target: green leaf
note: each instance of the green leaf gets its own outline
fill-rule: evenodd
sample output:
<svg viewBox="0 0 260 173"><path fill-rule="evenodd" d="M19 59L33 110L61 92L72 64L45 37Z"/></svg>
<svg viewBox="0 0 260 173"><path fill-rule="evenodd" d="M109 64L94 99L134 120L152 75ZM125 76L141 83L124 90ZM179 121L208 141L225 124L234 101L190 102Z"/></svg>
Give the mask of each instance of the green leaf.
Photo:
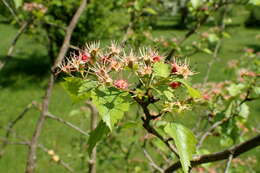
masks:
<svg viewBox="0 0 260 173"><path fill-rule="evenodd" d="M254 87L253 90L257 95L260 95L260 87Z"/></svg>
<svg viewBox="0 0 260 173"><path fill-rule="evenodd" d="M202 0L191 0L192 7L196 9L202 5Z"/></svg>
<svg viewBox="0 0 260 173"><path fill-rule="evenodd" d="M195 153L196 149L196 145L197 141L192 131L180 124L174 123L168 123L164 129L164 130L169 136L173 138L177 148L181 163L183 169L185 173L189 173L188 172L190 165L190 160L192 160L192 155Z"/></svg>
<svg viewBox="0 0 260 173"><path fill-rule="evenodd" d="M215 42L219 41L219 39L217 35L215 34L209 34L208 39L210 43L215 43Z"/></svg>
<svg viewBox="0 0 260 173"><path fill-rule="evenodd" d="M96 145L102 138L104 136L108 134L109 133L109 129L103 121L100 121L98 125L90 134L90 136L88 140L88 151L89 155L90 155L93 149Z"/></svg>
<svg viewBox="0 0 260 173"><path fill-rule="evenodd" d="M208 48L204 48L203 50L202 48L202 51L208 54L213 54L213 52L209 49Z"/></svg>
<svg viewBox="0 0 260 173"><path fill-rule="evenodd" d="M171 68L169 64L166 64L162 62L158 62L154 64L153 69L155 76L158 76L166 78L169 76L171 72Z"/></svg>
<svg viewBox="0 0 260 173"><path fill-rule="evenodd" d="M23 0L14 0L15 8L18 8L22 6L23 2Z"/></svg>
<svg viewBox="0 0 260 173"><path fill-rule="evenodd" d="M185 81L181 79L176 79L178 80L174 80L180 82L183 84L184 84L184 85L187 89L190 96L194 98L201 98L201 93L197 90L193 88Z"/></svg>
<svg viewBox="0 0 260 173"><path fill-rule="evenodd" d="M230 95L234 97L235 96L239 95L245 87L245 85L243 84L234 84L230 85L227 89Z"/></svg>
<svg viewBox="0 0 260 173"><path fill-rule="evenodd" d="M244 103L240 106L240 110L238 114L238 115L244 118L245 119L247 119L250 113L249 108L249 106L245 103Z"/></svg>
<svg viewBox="0 0 260 173"><path fill-rule="evenodd" d="M67 77L66 79L65 77L65 82L62 82L62 85L71 97L73 101L77 101L79 100L78 95L78 93L79 89L82 84L82 79L74 77Z"/></svg>
<svg viewBox="0 0 260 173"><path fill-rule="evenodd" d="M148 13L152 15L157 15L157 13L153 8L147 7L148 8L144 8L143 10Z"/></svg>
<svg viewBox="0 0 260 173"><path fill-rule="evenodd" d="M78 90L78 96L82 98L87 99L91 96L91 90L97 87L98 85L99 84L95 81L89 80L84 80Z"/></svg>
<svg viewBox="0 0 260 173"><path fill-rule="evenodd" d="M110 128L111 132L114 125L114 124L118 122L118 120L122 119L124 115L124 112L129 111L130 101L131 98L128 93L124 92L121 91L115 88L113 88L99 87L92 91L92 95L91 95L93 103L94 103L97 108L102 119L107 125Z"/></svg>

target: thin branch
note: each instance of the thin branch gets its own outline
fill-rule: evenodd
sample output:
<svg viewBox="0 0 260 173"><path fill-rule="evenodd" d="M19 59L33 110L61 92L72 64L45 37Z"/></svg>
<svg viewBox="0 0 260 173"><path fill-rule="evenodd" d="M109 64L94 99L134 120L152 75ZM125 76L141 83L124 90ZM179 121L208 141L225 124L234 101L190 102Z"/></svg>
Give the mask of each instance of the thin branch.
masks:
<svg viewBox="0 0 260 173"><path fill-rule="evenodd" d="M68 163L65 162L61 159L57 162L61 165L67 170L72 173L75 173L75 171L70 167ZM37 146L45 152L48 153L49 151L49 149L48 149L41 144L37 144L39 145Z"/></svg>
<svg viewBox="0 0 260 173"><path fill-rule="evenodd" d="M42 111L39 119L36 125L36 127L30 143L29 148L27 162L26 169L26 173L34 173L35 168L36 164L35 165L36 159L36 150L39 136L40 136L42 129L44 123L46 118L46 114L48 113L49 104L52 91L54 83L54 73L53 73L51 73L46 91L45 98L44 96L42 107ZM70 40L73 32L79 19L85 8L87 4L87 0L82 0L80 5L73 17L68 27L67 26L65 37L62 45L57 58L51 69L52 72L56 69L56 67L60 64L67 52L70 44Z"/></svg>
<svg viewBox="0 0 260 173"><path fill-rule="evenodd" d="M233 158L234 158L250 150L259 146L260 144L260 135L257 135L257 136L246 141L242 143L229 148L229 149L224 150L219 152L210 154L202 155L195 157L191 162L191 167L205 163L213 162L227 159L230 155L231 154L233 154ZM180 160L169 167L163 172L168 173L170 173L182 167L181 166Z"/></svg>
<svg viewBox="0 0 260 173"><path fill-rule="evenodd" d="M11 7L6 1L7 0L2 0L2 1L6 7L7 7L10 12L14 17L17 22L20 23L20 21L15 12Z"/></svg>
<svg viewBox="0 0 260 173"><path fill-rule="evenodd" d="M233 154L229 154L231 155L228 157L227 163L225 168L224 173L228 173L229 171L230 166L233 158Z"/></svg>
<svg viewBox="0 0 260 173"><path fill-rule="evenodd" d="M206 138L218 127L222 124L228 121L229 119L230 118L225 118L223 119L219 121L218 121L211 126L202 136L199 141L197 145L197 149L199 149L203 143Z"/></svg>
<svg viewBox="0 0 260 173"><path fill-rule="evenodd" d="M71 128L77 131L86 136L89 136L89 134L75 125L63 119L52 114L48 112L46 115L46 118L49 118L57 121L62 123Z"/></svg>
<svg viewBox="0 0 260 173"><path fill-rule="evenodd" d="M6 57L1 61L0 62L0 70L4 67L5 63L12 55L15 47L17 43L17 42L22 35L24 32L25 34L25 32L29 26L33 21L33 20L31 17L29 20L24 22L21 26L19 30L17 32L13 40L12 41L7 53Z"/></svg>
<svg viewBox="0 0 260 173"><path fill-rule="evenodd" d="M34 105L35 107L35 103L33 102L29 104L25 107L25 108L14 120L9 123L7 129L6 128L6 133L5 137L7 140L5 140L1 146L0 149L1 147L0 158L1 158L4 153L4 150L7 145L7 143L5 141L9 140L8 139L13 128L18 122L18 121L22 119L31 108L33 108Z"/></svg>
<svg viewBox="0 0 260 173"><path fill-rule="evenodd" d="M91 116L90 129L92 131L97 127L98 113L98 112L95 106L89 101L87 101L87 103L86 103L88 108L89 108L91 112ZM94 147L90 156L90 158L88 162L89 166L89 171L87 172L92 173L96 173L96 147Z"/></svg>
<svg viewBox="0 0 260 173"><path fill-rule="evenodd" d="M144 147L143 150L145 157L149 160L149 164L154 168L160 172L162 173L165 171L155 163L152 158L146 150Z"/></svg>
<svg viewBox="0 0 260 173"><path fill-rule="evenodd" d="M16 145L25 145L29 146L30 144L30 142L28 141L17 141L15 142L7 140L9 139L4 138L1 140L4 140L7 144ZM61 165L70 172L72 173L76 173L75 172L69 165L70 164L68 164L61 159L60 159L58 163ZM49 149L48 149L41 144L38 144L38 147L44 151L46 153L50 152L49 151Z"/></svg>

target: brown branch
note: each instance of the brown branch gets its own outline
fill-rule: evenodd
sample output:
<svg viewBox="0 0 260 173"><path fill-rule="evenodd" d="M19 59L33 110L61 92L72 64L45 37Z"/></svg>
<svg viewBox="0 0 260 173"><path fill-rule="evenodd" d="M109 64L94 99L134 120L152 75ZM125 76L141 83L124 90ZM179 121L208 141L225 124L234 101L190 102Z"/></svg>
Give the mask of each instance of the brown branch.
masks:
<svg viewBox="0 0 260 173"><path fill-rule="evenodd" d="M57 121L62 123L71 128L77 131L86 136L89 136L89 134L75 125L67 121L66 121L63 119L50 113L47 113L46 116L46 118L49 118Z"/></svg>
<svg viewBox="0 0 260 173"><path fill-rule="evenodd" d="M164 170L156 164L150 155L146 150L144 147L143 150L145 156L148 160L150 165L154 168L161 173L163 173Z"/></svg>
<svg viewBox="0 0 260 173"><path fill-rule="evenodd" d="M19 22L20 24L20 21L15 12L11 7L6 1L7 0L2 0L2 1L6 7L7 7L10 12L14 17L18 24Z"/></svg>
<svg viewBox="0 0 260 173"><path fill-rule="evenodd" d="M33 173L35 169L36 155L36 150L39 136L40 136L42 129L44 123L46 118L46 114L48 113L49 104L52 91L54 83L54 73L51 73L49 80L48 85L45 96L43 100L42 111L39 119L36 125L35 130L30 143L29 148L27 162L26 169L26 173ZM71 36L81 15L83 12L87 4L87 0L82 0L80 5L73 17L69 25L66 30L66 34L61 48L60 50L57 58L51 69L52 72L54 72L55 68L60 64L67 52L69 47L70 43Z"/></svg>
<svg viewBox="0 0 260 173"><path fill-rule="evenodd" d="M17 42L22 35L27 29L29 26L33 21L33 20L31 17L29 20L24 22L21 26L19 30L17 32L13 40L12 41L7 53L6 57L1 61L0 62L0 71L3 68L7 60L10 59L10 58L12 55Z"/></svg>
<svg viewBox="0 0 260 173"><path fill-rule="evenodd" d="M54 71L56 67L60 64L66 54L68 49L70 45L70 42L72 34L81 15L84 11L85 8L87 4L87 0L82 0L80 5L73 17L69 25L66 30L66 34L61 48L58 56L52 68L52 71Z"/></svg>
<svg viewBox="0 0 260 173"><path fill-rule="evenodd" d="M92 132L97 126L97 124L98 112L95 106L89 101L87 101L87 103L86 103L88 108L89 108L91 112L91 116L90 129ZM94 147L90 156L90 160L88 161L89 167L89 171L87 172L92 173L96 173L96 147Z"/></svg>
<svg viewBox="0 0 260 173"><path fill-rule="evenodd" d="M203 155L195 157L191 162L191 167L205 163L213 162L223 160L228 159L231 154L233 154L233 158L234 158L260 145L260 135L257 135L257 136L246 141L240 144L234 146L222 151L210 154ZM182 167L181 166L180 160L169 167L164 171L166 173L170 173Z"/></svg>
<svg viewBox="0 0 260 173"><path fill-rule="evenodd" d="M154 103L159 100L154 99L153 96L149 95L147 92L149 98L148 101L144 101L143 99L139 99L138 97L134 97L134 98L136 101L142 108L145 115L145 117L142 117L143 125L143 126L147 131L148 132L159 138L162 142L164 142L169 149L178 157L179 157L176 149L170 142L171 141L167 139L163 139L165 138L157 132L157 130L150 125L150 121L154 119L154 116L151 115L149 110L148 107L150 103Z"/></svg>
<svg viewBox="0 0 260 173"><path fill-rule="evenodd" d="M8 139L13 128L18 122L18 121L22 119L26 114L35 104L33 101L32 103L28 104L25 108L14 120L9 123L7 129L6 128L6 133L5 138ZM6 141L5 143L6 139L1 146L0 149L1 147L0 158L1 158L4 153L4 150L7 145Z"/></svg>
<svg viewBox="0 0 260 173"><path fill-rule="evenodd" d="M28 141L17 141L15 142L7 140L9 139L4 138L3 139L7 144L16 145L24 145L29 146L30 144L30 142ZM69 172L74 173L75 171L70 167L68 163L64 162L62 159L58 159L60 160L57 163L59 164L69 171ZM46 153L47 153L48 155L50 150L45 147L43 146L45 145L40 144L39 143L37 147L39 148Z"/></svg>
<svg viewBox="0 0 260 173"><path fill-rule="evenodd" d="M228 158L224 172L224 173L228 173L230 171L228 171L231 165L232 160L233 158L233 154L230 154Z"/></svg>

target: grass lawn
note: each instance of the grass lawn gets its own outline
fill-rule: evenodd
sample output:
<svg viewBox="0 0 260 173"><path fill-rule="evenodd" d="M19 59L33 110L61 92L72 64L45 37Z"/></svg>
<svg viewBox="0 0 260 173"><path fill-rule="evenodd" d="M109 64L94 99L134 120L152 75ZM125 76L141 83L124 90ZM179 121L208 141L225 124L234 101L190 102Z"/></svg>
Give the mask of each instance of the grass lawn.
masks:
<svg viewBox="0 0 260 173"><path fill-rule="evenodd" d="M23 111L24 107L33 101L40 102L43 96L47 81L47 72L46 70L49 66L49 61L46 50L43 46L35 41L28 35L24 35L19 41L15 51L13 59L7 63L5 68L0 73L0 126L6 125L9 121L14 119L17 115ZM226 75L222 67L226 65L227 61L231 59L240 57L245 47L254 48L260 51L260 45L255 38L255 35L260 33L258 29L247 29L240 25L229 26L227 31L231 33L232 38L224 40L221 49L218 60L213 66L210 76L210 81L217 81L230 79L230 76ZM81 170L81 165L80 156L76 156L71 153L78 153L79 149L75 142L80 136L78 133L67 127L52 120L47 120L44 127L40 140L45 146L56 151L61 155L63 159L71 163L76 170ZM50 112L78 125L83 129L88 129L87 116L88 112L84 113L77 113L76 110L84 103L73 103L58 82L54 88L50 106ZM14 145L8 147L3 158L0 159L0 172L11 173L23 172L25 165L27 154L27 148L24 146ZM16 127L19 134L27 138L30 138L39 114L36 110L30 110L23 121L19 122ZM190 58L192 67L199 73L194 77L194 82L200 82L203 78L207 69L207 64L211 57L208 55L200 53ZM50 163L50 157L46 154L39 150L38 153L39 163L37 167L37 172L41 173L45 173L47 168L49 173L66 172L62 167L54 163ZM0 24L1 41L0 42L0 59L6 54L8 47L17 30L10 26L4 24ZM248 121L253 126L258 127L260 119L260 103L250 103L252 110ZM185 31L177 30L157 30L152 34L167 37L184 35ZM260 148L258 147L244 156L253 155L258 156L258 163L260 160ZM180 119L191 119L194 123L197 117L192 117L185 115ZM4 131L0 129L0 136L4 136ZM198 38L192 37L187 43ZM209 148L214 152L217 148ZM255 170L260 172L260 167ZM116 172L116 170L112 170L108 172ZM238 20L235 16L234 21ZM205 30L205 27L200 30ZM107 166L112 166L106 163Z"/></svg>

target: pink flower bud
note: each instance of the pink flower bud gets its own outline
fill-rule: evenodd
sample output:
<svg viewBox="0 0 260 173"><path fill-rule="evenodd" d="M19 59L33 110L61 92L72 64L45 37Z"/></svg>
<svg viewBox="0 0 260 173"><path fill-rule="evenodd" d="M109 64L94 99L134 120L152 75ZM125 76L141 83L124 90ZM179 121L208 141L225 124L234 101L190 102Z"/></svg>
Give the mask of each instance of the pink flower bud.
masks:
<svg viewBox="0 0 260 173"><path fill-rule="evenodd" d="M128 88L128 84L125 80L119 79L121 80L116 80L114 83L115 87L119 88L120 89L127 89Z"/></svg>
<svg viewBox="0 0 260 173"><path fill-rule="evenodd" d="M80 53L80 60L85 63L89 61L90 61L90 57L91 57L89 53L87 52L82 52L84 53Z"/></svg>
<svg viewBox="0 0 260 173"><path fill-rule="evenodd" d="M161 58L160 56L155 56L153 57L152 58L152 62L158 62L162 59Z"/></svg>

